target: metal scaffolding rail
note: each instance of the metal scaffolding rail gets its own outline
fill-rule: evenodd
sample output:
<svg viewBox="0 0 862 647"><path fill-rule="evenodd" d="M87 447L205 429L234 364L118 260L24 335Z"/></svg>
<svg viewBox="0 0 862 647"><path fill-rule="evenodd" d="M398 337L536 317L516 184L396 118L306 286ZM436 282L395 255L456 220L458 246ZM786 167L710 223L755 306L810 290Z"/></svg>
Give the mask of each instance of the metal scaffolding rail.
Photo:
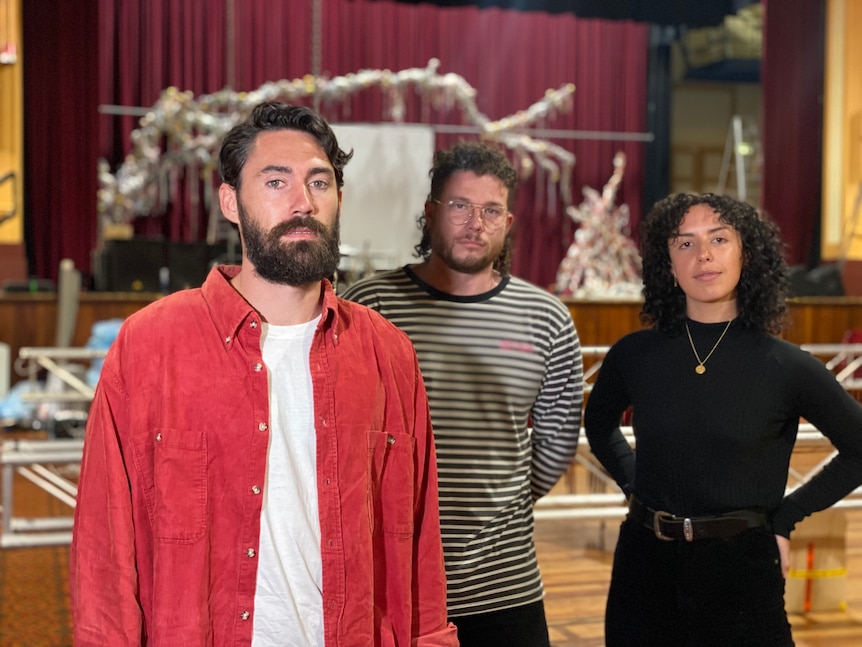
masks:
<svg viewBox="0 0 862 647"><path fill-rule="evenodd" d="M77 490L76 475L81 461L83 439L49 439L45 440L11 440L0 443L0 518L2 525L0 548L69 545ZM582 443L572 469L586 470L595 485L590 492L548 495L536 503L535 515L537 519L557 518L600 519L622 518L627 511L625 499L613 481L590 454L586 444ZM61 392L30 392L27 399L32 402L90 402L94 390L65 367L63 361L104 358L105 350L40 347L25 347L20 350L20 357L31 363L27 366L29 379L35 382L38 372L43 369L59 378L65 386ZM823 360L846 390L862 390L862 344L811 344L802 347ZM14 514L13 492L16 473L70 508L70 515L23 518ZM790 470L787 491L791 492L812 478L836 453L830 442L813 425L801 423L795 449L821 449L826 456L808 471ZM589 346L581 348L585 363L586 392L590 390L609 346ZM835 505L840 508L862 508L862 487ZM635 441L632 427L622 427L623 433L632 445Z"/></svg>
<svg viewBox="0 0 862 647"><path fill-rule="evenodd" d="M70 544L73 516L32 517L26 518L14 515L13 503L14 477L17 473L73 510L77 491L77 483L62 475L58 466L80 465L83 445L83 440L70 439L66 440L26 441L18 440L4 441L0 446L0 486L2 493L0 548L26 547Z"/></svg>

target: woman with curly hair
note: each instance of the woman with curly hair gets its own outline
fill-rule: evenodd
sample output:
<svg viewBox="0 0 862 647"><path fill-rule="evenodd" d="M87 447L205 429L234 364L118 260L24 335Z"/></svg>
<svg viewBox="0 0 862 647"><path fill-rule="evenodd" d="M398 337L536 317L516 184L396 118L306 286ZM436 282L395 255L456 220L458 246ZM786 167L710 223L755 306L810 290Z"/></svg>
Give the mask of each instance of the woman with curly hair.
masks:
<svg viewBox="0 0 862 647"><path fill-rule="evenodd" d="M647 328L622 337L608 352L586 406L585 429L592 451L626 494L631 505L617 542L605 621L606 646L785 646L794 644L784 608L784 583L789 567L789 537L798 521L830 506L862 484L862 409L817 358L777 337L786 318L785 294L788 274L777 227L751 206L725 196L680 194L658 201L642 225L644 304L641 317ZM800 419L813 423L838 449L837 455L810 481L786 494L788 469ZM619 430L621 418L630 408L636 444L635 452Z"/></svg>

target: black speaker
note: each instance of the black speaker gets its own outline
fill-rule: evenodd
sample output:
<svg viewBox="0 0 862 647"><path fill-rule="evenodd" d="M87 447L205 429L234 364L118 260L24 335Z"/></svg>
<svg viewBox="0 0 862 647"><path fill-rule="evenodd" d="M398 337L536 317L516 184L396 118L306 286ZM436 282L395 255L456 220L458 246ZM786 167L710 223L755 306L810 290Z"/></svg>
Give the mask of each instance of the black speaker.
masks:
<svg viewBox="0 0 862 647"><path fill-rule="evenodd" d="M93 258L95 289L102 291L118 291L171 292L201 286L212 266L227 255L227 243L212 245L202 242L175 242L167 243L157 238L135 238L127 240L107 240L101 250L94 253Z"/></svg>
<svg viewBox="0 0 862 647"><path fill-rule="evenodd" d="M810 270L802 266L794 266L790 267L789 284L789 296L793 297L816 296L844 296L845 292L839 266L834 265L822 265Z"/></svg>
<svg viewBox="0 0 862 647"><path fill-rule="evenodd" d="M203 283L211 268L222 255L226 254L226 243L212 245L202 242L191 243L181 242L179 243L169 243L167 251L167 265L169 272L169 290L172 292L185 289L200 287Z"/></svg>
<svg viewBox="0 0 862 647"><path fill-rule="evenodd" d="M843 285L840 268L836 265L822 265L812 269L809 273L809 281L814 291L814 295L819 296L845 296L845 291Z"/></svg>
<svg viewBox="0 0 862 647"><path fill-rule="evenodd" d="M121 292L160 292L162 288L160 277L160 269L166 265L166 247L163 239L153 238L133 238L128 240L114 239L105 241L101 249L94 254L94 284L95 290Z"/></svg>
<svg viewBox="0 0 862 647"><path fill-rule="evenodd" d="M170 292L197 287L201 285L205 279L209 268L208 257L208 246L204 243L171 243L168 247L168 254L167 267L169 271L168 287Z"/></svg>

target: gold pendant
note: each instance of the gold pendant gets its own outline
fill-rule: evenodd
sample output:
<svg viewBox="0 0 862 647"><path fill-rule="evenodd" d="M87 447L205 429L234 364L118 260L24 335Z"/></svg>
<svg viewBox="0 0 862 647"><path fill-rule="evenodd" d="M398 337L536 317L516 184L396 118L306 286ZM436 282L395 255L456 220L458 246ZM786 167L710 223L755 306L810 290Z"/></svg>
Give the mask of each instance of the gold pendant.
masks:
<svg viewBox="0 0 862 647"><path fill-rule="evenodd" d="M705 373L706 371L706 367L702 364L700 364L696 366L695 371L697 374L701 375Z"/></svg>

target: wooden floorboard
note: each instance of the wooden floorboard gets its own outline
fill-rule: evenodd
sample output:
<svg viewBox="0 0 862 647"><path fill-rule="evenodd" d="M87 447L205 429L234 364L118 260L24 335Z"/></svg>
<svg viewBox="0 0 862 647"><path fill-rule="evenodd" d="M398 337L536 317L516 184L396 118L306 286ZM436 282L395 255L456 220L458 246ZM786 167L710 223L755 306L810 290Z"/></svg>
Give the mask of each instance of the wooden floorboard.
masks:
<svg viewBox="0 0 862 647"><path fill-rule="evenodd" d="M561 519L536 521L536 538L538 555L546 590L546 610L553 647L599 647L603 645L603 617L618 523ZM0 549L0 646L63 647L71 645L68 597L68 547ZM790 615L797 647L862 647L862 537L862 521L854 517L848 524L848 541L846 553L848 575L843 596L847 602L847 608ZM44 515L69 514L69 509L20 477L15 478L15 507L19 514Z"/></svg>
<svg viewBox="0 0 862 647"><path fill-rule="evenodd" d="M546 589L545 604L552 644L556 647L602 647L604 643L603 612L608 589L618 522L606 522L557 519L538 519L535 533L538 556ZM862 615L855 606L844 610L824 611L788 615L797 647L862 647ZM854 580L853 587L846 587L845 597L853 601L861 597Z"/></svg>

